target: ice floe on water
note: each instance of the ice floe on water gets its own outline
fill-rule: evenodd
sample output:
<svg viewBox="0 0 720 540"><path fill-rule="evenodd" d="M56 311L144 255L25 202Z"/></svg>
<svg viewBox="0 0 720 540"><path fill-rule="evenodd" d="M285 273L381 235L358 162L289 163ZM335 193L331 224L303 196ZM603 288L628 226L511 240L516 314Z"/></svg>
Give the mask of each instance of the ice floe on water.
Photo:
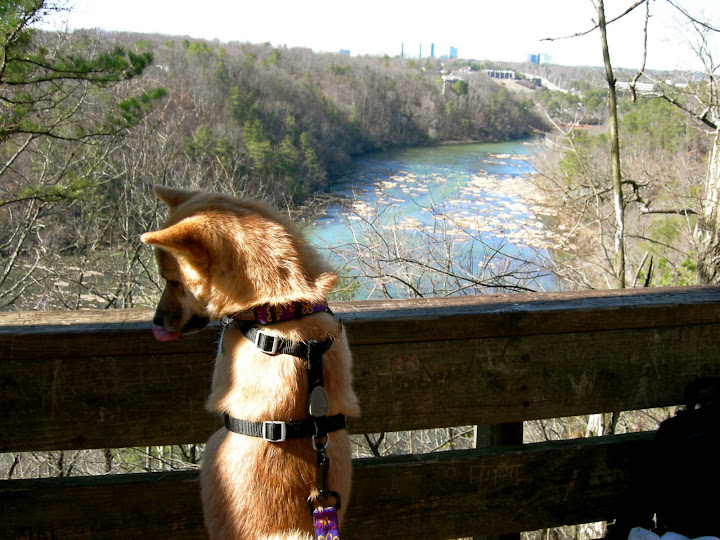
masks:
<svg viewBox="0 0 720 540"><path fill-rule="evenodd" d="M443 237L463 247L457 251L457 257L467 257L468 250L479 244L491 250L501 250L506 257L546 257L548 252L562 242L562 238L554 237L542 223L553 216L539 191L529 179L528 147L521 143L492 145L466 145L462 148L452 147L382 154L358 160L348 177L348 183L337 192L347 197L348 203L329 208L328 215L314 223L309 236L320 246L350 245L355 241L365 225L382 234L404 234L407 243L416 242L420 244Z"/></svg>
<svg viewBox="0 0 720 540"><path fill-rule="evenodd" d="M543 225L542 219L552 214L535 187L525 176L473 174L464 184L459 184L452 193L445 192L441 187L448 183L448 179L434 175L424 179L413 175L394 174L392 181L378 179L370 183L363 192L351 199L345 218L351 221L373 221L382 212L386 214L389 222L381 226L387 228L395 225L399 230L438 231L435 221L441 220L450 226L443 230L443 234L492 238L536 249L550 249L557 242ZM392 209L398 209L398 216L392 216Z"/></svg>

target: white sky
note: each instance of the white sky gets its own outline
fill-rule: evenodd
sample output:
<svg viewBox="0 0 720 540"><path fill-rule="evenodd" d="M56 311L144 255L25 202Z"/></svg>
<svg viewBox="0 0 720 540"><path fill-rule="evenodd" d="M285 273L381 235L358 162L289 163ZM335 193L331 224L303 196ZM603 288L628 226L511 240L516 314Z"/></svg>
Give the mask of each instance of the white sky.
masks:
<svg viewBox="0 0 720 540"><path fill-rule="evenodd" d="M63 16L70 29L93 28L191 36L196 38L309 47L316 51L336 52L348 48L352 54L380 54L399 55L403 43L406 55L417 56L421 44L423 56L429 56L431 43L435 44L435 56L448 54L450 46L456 47L460 57L487 60L525 61L529 53L549 53L553 63L568 65L602 65L598 31L584 37L543 43L542 38L565 36L592 28L595 12L591 0L451 0L443 2L420 0L305 0L68 0L71 11ZM652 1L647 67L651 69L701 69L689 44L695 37L682 17L664 0ZM609 27L611 57L614 67L638 68L642 57L643 6L624 19ZM720 0L679 0L693 14L703 14L720 26ZM605 0L608 20L626 9L635 0ZM720 61L720 38L713 42Z"/></svg>

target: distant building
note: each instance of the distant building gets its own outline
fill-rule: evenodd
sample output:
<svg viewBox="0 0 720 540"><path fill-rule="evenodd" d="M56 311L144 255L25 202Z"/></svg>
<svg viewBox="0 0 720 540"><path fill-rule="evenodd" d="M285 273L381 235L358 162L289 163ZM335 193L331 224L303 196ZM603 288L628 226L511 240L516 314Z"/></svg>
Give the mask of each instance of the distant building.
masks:
<svg viewBox="0 0 720 540"><path fill-rule="evenodd" d="M339 54L344 55L350 55L350 50L345 49L341 49L339 53Z"/></svg>
<svg viewBox="0 0 720 540"><path fill-rule="evenodd" d="M512 70L485 69L485 72L490 78L498 80L514 80L517 78L515 72Z"/></svg>
<svg viewBox="0 0 720 540"><path fill-rule="evenodd" d="M458 52L457 48L451 46L450 49L450 53L449 55L450 59L457 59L458 57Z"/></svg>
<svg viewBox="0 0 720 540"><path fill-rule="evenodd" d="M637 93L643 95L651 95L655 93L655 87L653 83L641 83L639 82L634 85ZM622 91L630 91L631 82L617 82L616 85L617 90Z"/></svg>
<svg viewBox="0 0 720 540"><path fill-rule="evenodd" d="M527 59L527 63L538 64L547 64L551 63L551 56L546 54L528 54Z"/></svg>
<svg viewBox="0 0 720 540"><path fill-rule="evenodd" d="M435 57L434 50L434 43L431 43L431 48L430 57L433 58Z"/></svg>

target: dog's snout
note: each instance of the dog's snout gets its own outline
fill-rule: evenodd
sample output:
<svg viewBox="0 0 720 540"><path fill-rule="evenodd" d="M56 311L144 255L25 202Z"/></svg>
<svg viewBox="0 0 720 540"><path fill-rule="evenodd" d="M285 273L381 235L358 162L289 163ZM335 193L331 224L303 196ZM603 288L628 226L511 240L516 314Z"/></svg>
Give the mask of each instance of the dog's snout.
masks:
<svg viewBox="0 0 720 540"><path fill-rule="evenodd" d="M164 325L164 320L162 315L157 313L156 313L153 318L153 322L156 326L163 327Z"/></svg>

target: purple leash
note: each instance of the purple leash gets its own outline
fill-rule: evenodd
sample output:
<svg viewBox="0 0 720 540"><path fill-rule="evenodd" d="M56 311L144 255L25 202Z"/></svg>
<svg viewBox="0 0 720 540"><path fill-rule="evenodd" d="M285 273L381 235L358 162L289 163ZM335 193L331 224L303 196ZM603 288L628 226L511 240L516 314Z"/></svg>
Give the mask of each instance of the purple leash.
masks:
<svg viewBox="0 0 720 540"><path fill-rule="evenodd" d="M339 540L338 523L337 510L335 506L328 507L318 507L313 512L313 517L315 537L316 540Z"/></svg>
<svg viewBox="0 0 720 540"><path fill-rule="evenodd" d="M317 453L318 465L320 472L320 485L317 500L326 500L334 497L335 504L330 506L320 506L314 507L314 501L312 496L308 497L307 502L307 507L309 512L313 517L315 540L339 540L339 529L337 512L341 506L340 496L337 492L328 490L327 485L327 476L330 460L325 451L329 439L326 437L325 443L319 443L317 439L313 439L312 443Z"/></svg>

